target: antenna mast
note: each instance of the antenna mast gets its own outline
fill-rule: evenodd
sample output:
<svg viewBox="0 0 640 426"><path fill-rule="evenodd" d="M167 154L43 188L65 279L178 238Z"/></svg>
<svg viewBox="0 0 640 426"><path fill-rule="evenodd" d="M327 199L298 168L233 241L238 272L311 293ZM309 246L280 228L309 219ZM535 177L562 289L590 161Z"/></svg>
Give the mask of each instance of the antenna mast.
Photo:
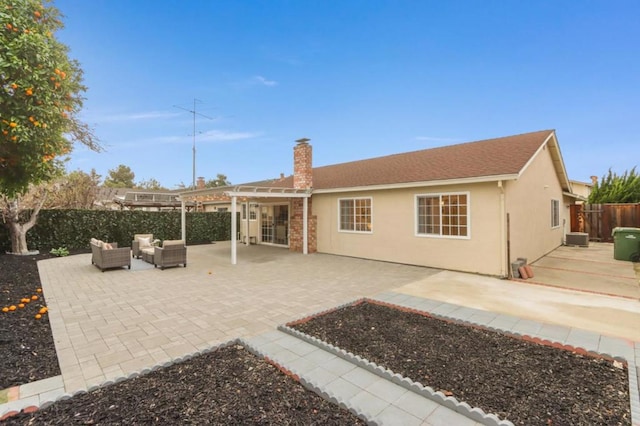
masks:
<svg viewBox="0 0 640 426"><path fill-rule="evenodd" d="M173 106L175 107L191 113L193 117L193 135L192 158L192 189L196 190L196 147L195 143L196 135L196 115L212 120L215 118L207 116L196 111L196 102L203 102L195 98L194 97L193 104L193 109L191 110L175 105Z"/></svg>

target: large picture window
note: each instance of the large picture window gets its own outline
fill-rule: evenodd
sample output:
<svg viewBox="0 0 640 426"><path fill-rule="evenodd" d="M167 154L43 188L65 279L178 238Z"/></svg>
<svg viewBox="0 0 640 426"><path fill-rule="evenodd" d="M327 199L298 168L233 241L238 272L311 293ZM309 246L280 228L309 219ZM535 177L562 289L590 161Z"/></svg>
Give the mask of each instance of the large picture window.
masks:
<svg viewBox="0 0 640 426"><path fill-rule="evenodd" d="M438 194L416 195L416 231L417 235L468 238L470 234L469 226L470 222L469 217L469 193L451 193L449 194Z"/></svg>
<svg viewBox="0 0 640 426"><path fill-rule="evenodd" d="M551 200L551 228L555 228L560 226L560 213L559 200Z"/></svg>
<svg viewBox="0 0 640 426"><path fill-rule="evenodd" d="M353 198L351 199L339 199L339 231L362 232L372 232L372 198Z"/></svg>

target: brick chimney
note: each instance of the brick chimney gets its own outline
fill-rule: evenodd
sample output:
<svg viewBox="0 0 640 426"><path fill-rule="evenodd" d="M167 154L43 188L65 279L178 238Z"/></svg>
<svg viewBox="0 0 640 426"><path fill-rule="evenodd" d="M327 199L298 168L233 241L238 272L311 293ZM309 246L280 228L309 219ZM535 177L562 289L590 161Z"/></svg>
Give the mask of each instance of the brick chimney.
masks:
<svg viewBox="0 0 640 426"><path fill-rule="evenodd" d="M294 148L294 167L293 186L297 189L308 189L313 187L312 176L312 146L307 142L311 139L303 138L296 141L296 145Z"/></svg>
<svg viewBox="0 0 640 426"><path fill-rule="evenodd" d="M196 183L196 189L204 189L205 187L205 181L204 177L198 177Z"/></svg>

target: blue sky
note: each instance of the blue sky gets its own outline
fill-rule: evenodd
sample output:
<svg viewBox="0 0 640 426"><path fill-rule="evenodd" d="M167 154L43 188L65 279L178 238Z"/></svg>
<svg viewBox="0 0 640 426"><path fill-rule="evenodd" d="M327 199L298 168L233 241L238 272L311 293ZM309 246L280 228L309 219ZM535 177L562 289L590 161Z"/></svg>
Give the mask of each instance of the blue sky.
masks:
<svg viewBox="0 0 640 426"><path fill-rule="evenodd" d="M638 136L640 132L640 1L535 1L271 0L267 1L55 0L53 4L64 14L65 27L57 37L70 47L70 56L80 62L88 89L81 118L92 126L107 151L97 154L78 146L67 169L95 170L104 177L121 163L133 169L136 182L153 178L169 188L192 182L193 114L194 98L196 114L196 175L210 179L223 172L235 184L292 174L292 149L296 139L308 137L314 148L314 166L320 166L426 148L555 128L570 179L588 181L591 175L603 176L610 168L619 174L640 163Z"/></svg>

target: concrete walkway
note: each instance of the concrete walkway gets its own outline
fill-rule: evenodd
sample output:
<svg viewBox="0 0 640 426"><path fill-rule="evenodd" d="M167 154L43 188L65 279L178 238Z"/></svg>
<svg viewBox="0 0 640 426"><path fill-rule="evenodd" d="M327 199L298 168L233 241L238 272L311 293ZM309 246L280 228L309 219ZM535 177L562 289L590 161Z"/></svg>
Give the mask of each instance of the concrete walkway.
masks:
<svg viewBox="0 0 640 426"><path fill-rule="evenodd" d="M267 246L239 246L237 266L230 265L229 243L188 247L189 266L161 270L136 262L134 268L101 272L90 264L90 254L51 259L38 263L62 375L20 390L20 400L0 405L0 418L3 413L90 388L237 338L256 339L274 332L278 325L364 297L402 297L459 307L471 307L492 314L507 314L537 322L538 332L547 324L563 325L569 329L594 331L598 342L616 336L636 348L631 341L640 341L640 304L637 300L589 295L583 293L418 267L318 254L306 256ZM440 416L419 418L425 424L435 424L451 415L450 411L439 409Z"/></svg>

